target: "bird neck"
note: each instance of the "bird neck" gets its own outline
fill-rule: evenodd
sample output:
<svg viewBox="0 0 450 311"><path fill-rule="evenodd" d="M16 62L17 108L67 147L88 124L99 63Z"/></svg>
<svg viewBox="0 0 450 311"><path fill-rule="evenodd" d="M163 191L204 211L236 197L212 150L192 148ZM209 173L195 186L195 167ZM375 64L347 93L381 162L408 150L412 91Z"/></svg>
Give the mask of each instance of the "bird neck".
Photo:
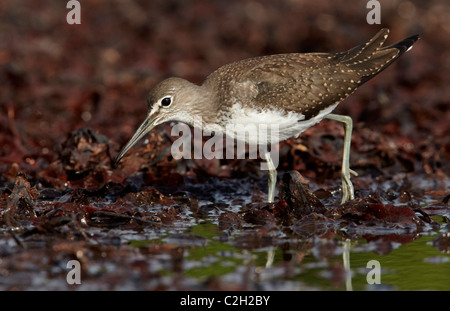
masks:
<svg viewBox="0 0 450 311"><path fill-rule="evenodd" d="M183 102L185 106L185 110L184 117L179 120L190 125L194 126L193 121L196 118L201 117L203 128L206 124L217 123L217 109L218 111L217 100L214 90L211 90L208 85L201 85L201 86L188 82L183 88L179 95Z"/></svg>

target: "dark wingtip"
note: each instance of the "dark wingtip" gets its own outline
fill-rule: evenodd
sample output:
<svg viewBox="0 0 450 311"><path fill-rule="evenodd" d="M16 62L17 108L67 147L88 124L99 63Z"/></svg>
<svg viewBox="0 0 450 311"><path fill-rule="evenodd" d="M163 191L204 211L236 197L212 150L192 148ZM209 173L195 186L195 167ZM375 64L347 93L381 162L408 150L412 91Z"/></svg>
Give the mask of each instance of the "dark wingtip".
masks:
<svg viewBox="0 0 450 311"><path fill-rule="evenodd" d="M420 37L418 34L416 34L402 40L390 46L386 47L386 49L395 48L399 50L399 56L410 49L412 46Z"/></svg>
<svg viewBox="0 0 450 311"><path fill-rule="evenodd" d="M363 84L375 76L388 67L404 53L410 49L415 42L419 39L419 35L413 35L402 40L394 44L380 48L374 52L372 57L365 63L371 62L371 67L378 69L369 74L362 77L361 78L359 85ZM368 65L364 63L365 67ZM386 31L385 34L389 34ZM358 64L355 65L358 66Z"/></svg>

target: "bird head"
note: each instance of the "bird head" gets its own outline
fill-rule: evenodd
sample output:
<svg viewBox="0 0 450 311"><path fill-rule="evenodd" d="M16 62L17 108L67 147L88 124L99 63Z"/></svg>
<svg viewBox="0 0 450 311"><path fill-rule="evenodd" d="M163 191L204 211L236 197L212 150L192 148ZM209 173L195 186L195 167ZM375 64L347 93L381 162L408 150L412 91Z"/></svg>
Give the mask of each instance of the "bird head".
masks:
<svg viewBox="0 0 450 311"><path fill-rule="evenodd" d="M201 87L181 78L172 77L165 80L156 85L148 94L147 101L148 111L145 119L125 146L121 150L115 161L116 165L130 149L144 136L156 126L165 122L172 121L177 121L186 123L192 125L194 117L202 114L201 108L198 104L205 98Z"/></svg>

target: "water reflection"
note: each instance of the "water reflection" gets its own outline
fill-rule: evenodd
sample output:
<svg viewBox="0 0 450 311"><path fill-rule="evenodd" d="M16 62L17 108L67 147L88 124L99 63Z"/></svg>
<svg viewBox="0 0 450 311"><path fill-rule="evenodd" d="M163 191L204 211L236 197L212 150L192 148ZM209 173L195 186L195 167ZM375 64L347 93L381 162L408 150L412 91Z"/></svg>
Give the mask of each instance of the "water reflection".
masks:
<svg viewBox="0 0 450 311"><path fill-rule="evenodd" d="M275 290L336 290L396 290L409 289L411 281L417 288L428 289L449 289L449 260L438 259L444 256L450 260L449 254L439 252L432 244L448 236L438 234L420 235L415 238L410 237L403 239L399 236L392 235L364 238L360 236L345 239L345 234L331 236L329 231L325 237L295 238L287 236L281 232L273 233L270 238L264 237L255 229L252 233L236 231L225 244L214 237L207 242L205 253L218 257L213 264L217 273L220 265L231 269L214 275L216 283L248 290L270 289ZM410 282L402 270L406 267L420 271L427 271L422 280L429 279L426 274L437 275L434 284L421 286L420 278L409 274ZM381 284L368 284L368 275L372 270L367 267L369 262L375 260L380 263L380 273ZM207 277L197 268L196 272L187 270L187 275L196 278ZM224 244L231 248L226 252L211 253L208 249L223 248ZM194 259L204 262L204 273L208 268L201 256ZM447 275L447 280L443 279L442 275ZM210 229L215 225L207 224ZM194 250L187 250L188 255Z"/></svg>
<svg viewBox="0 0 450 311"><path fill-rule="evenodd" d="M353 289L352 285L350 261L350 253L351 241L347 238L343 243L343 250L344 248L343 255L343 263L345 271L345 282L346 290L348 291L352 291Z"/></svg>

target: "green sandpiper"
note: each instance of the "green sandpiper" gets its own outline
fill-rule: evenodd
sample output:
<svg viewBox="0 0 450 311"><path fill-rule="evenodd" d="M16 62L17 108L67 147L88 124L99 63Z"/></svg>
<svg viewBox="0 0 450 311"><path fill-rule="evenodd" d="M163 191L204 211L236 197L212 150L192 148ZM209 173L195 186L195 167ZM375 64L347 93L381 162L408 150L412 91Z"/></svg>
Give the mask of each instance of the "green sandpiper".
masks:
<svg viewBox="0 0 450 311"><path fill-rule="evenodd" d="M344 143L341 173L342 185L342 204L354 198L354 188L350 178L350 174L358 175L349 166L352 120L349 116L337 115L332 113L336 106L363 84L386 68L411 47L419 37L415 35L389 46L382 46L389 35L389 29L383 28L372 39L345 52L333 53L293 53L264 56L247 59L224 65L209 75L202 85L196 85L182 78L172 77L161 82L149 92L147 101L148 111L146 118L129 141L122 149L116 159L116 165L133 145L156 126L168 121L178 121L194 126L206 127L210 124L218 124L227 136L238 139L240 134L228 124L253 124L257 126L268 126L276 124L278 129L276 137L271 136L263 141L254 141L246 136L246 143L276 143L298 135L325 118L343 122L345 126ZM269 152L264 155L269 168L268 202L274 202L276 182L276 170ZM202 124L194 124L194 118L201 115Z"/></svg>

